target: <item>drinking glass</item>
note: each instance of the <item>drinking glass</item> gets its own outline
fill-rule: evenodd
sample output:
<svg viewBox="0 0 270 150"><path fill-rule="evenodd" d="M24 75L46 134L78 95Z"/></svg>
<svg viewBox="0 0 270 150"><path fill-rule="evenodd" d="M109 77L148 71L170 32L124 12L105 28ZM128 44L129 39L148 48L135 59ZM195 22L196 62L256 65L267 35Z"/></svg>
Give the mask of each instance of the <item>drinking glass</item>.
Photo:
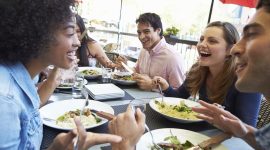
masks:
<svg viewBox="0 0 270 150"><path fill-rule="evenodd" d="M135 114L136 109L139 108L140 108L141 111L144 112L146 111L146 105L147 101L143 99L133 99L135 100L131 100L129 104L130 104L131 107Z"/></svg>
<svg viewBox="0 0 270 150"><path fill-rule="evenodd" d="M65 85L69 87L72 87L74 82L75 78L76 71L72 69L60 69L61 79L60 83L61 85Z"/></svg>
<svg viewBox="0 0 270 150"><path fill-rule="evenodd" d="M90 68L91 67L96 67L97 62L96 58L88 58Z"/></svg>
<svg viewBox="0 0 270 150"><path fill-rule="evenodd" d="M83 94L82 96L82 90L84 83L84 76L82 74L78 73L75 75L74 82L72 88L72 96L74 99L78 98L82 98Z"/></svg>
<svg viewBox="0 0 270 150"><path fill-rule="evenodd" d="M102 83L110 83L111 82L111 78L112 70L111 68L102 68Z"/></svg>

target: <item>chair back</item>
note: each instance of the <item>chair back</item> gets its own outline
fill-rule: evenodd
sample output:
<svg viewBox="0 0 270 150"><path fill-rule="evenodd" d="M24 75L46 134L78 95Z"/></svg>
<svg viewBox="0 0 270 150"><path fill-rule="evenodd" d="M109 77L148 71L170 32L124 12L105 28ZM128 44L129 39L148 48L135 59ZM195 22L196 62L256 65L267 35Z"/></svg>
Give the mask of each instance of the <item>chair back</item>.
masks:
<svg viewBox="0 0 270 150"><path fill-rule="evenodd" d="M270 102L268 101L263 97L261 102L259 114L257 122L257 127L258 129L263 127L270 122Z"/></svg>

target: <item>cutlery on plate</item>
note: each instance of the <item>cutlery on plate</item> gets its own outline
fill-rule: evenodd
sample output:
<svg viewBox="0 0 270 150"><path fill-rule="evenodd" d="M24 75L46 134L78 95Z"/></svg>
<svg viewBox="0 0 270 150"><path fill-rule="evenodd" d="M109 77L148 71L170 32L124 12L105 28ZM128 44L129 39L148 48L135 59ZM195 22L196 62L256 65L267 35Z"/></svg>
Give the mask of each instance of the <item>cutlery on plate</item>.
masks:
<svg viewBox="0 0 270 150"><path fill-rule="evenodd" d="M161 99L162 97L162 102L164 102L164 93L162 91L160 84L158 84L159 91L162 96Z"/></svg>
<svg viewBox="0 0 270 150"><path fill-rule="evenodd" d="M110 120L114 119L115 115L113 115L113 114L102 111L94 110L95 109L90 109L90 111L94 113L98 116L106 119L110 121Z"/></svg>
<svg viewBox="0 0 270 150"><path fill-rule="evenodd" d="M133 74L135 72L130 68L123 62L121 62L122 66L130 73Z"/></svg>
<svg viewBox="0 0 270 150"><path fill-rule="evenodd" d="M225 140L229 139L230 137L231 139L231 135L226 133L223 133L216 135L212 137L209 139L205 140L197 145L190 148L187 150L208 150L212 149L212 147L217 145L218 144L219 144Z"/></svg>
<svg viewBox="0 0 270 150"><path fill-rule="evenodd" d="M151 131L146 123L145 124L145 128L147 131L147 133L148 131L151 137L152 143L156 149L157 147L158 149L159 150L163 150L163 148L161 147L155 142L154 137ZM134 104L133 106L131 105L132 110L134 113L135 115L136 107ZM132 102L131 100L130 104ZM146 109L142 110L143 111Z"/></svg>
<svg viewBox="0 0 270 150"><path fill-rule="evenodd" d="M154 137L152 133L147 124L145 124L145 128L147 131L148 132L149 132L151 137L152 143L154 146L154 147L160 149L158 150L163 150L163 148L158 145L154 140Z"/></svg>
<svg viewBox="0 0 270 150"><path fill-rule="evenodd" d="M81 117L86 106L87 107L89 104L89 99L88 101L89 97L87 90L86 92L86 88L84 85L84 87L81 92L82 92L82 93L85 98L85 102L83 106L80 111L80 120L81 118ZM80 137L81 136L77 135L77 138L74 144L74 150L78 150L78 142Z"/></svg>
<svg viewBox="0 0 270 150"><path fill-rule="evenodd" d="M94 109L90 109L90 111L94 113L98 116L106 119L110 121L111 120L116 116L114 115L113 114L102 111L99 111ZM41 118L45 121L54 122L58 121L55 119L45 117Z"/></svg>

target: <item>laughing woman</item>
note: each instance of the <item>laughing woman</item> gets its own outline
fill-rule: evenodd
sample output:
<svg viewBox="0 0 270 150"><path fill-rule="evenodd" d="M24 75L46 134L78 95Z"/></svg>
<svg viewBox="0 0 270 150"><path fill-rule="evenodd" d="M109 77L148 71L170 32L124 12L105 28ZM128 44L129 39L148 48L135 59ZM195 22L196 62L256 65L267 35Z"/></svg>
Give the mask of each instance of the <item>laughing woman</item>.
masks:
<svg viewBox="0 0 270 150"><path fill-rule="evenodd" d="M236 80L235 70L234 65L234 58L230 54L230 50L235 43L239 40L239 35L235 27L231 24L227 22L221 22L220 21L209 23L202 34L198 43L197 48L199 55L200 56L198 60L191 68L184 83L178 89L174 90L163 78L159 77L154 78L155 82L160 84L165 96L182 98L197 97L200 99L209 103L216 103L224 106L226 110L230 111L230 112L238 117L244 122L250 125L255 126L256 124L261 96L260 94L256 93L244 93L240 92L235 88L234 84Z"/></svg>

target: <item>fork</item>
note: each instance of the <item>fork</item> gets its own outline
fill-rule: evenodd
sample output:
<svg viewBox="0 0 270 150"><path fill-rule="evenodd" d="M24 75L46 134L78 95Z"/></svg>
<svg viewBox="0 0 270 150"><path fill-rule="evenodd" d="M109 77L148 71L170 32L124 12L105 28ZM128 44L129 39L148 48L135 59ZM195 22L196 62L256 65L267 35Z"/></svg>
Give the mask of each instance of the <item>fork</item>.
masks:
<svg viewBox="0 0 270 150"><path fill-rule="evenodd" d="M80 119L86 106L88 106L89 102L89 96L85 86L84 87L82 90L82 93L85 98L85 103L80 112Z"/></svg>
<svg viewBox="0 0 270 150"><path fill-rule="evenodd" d="M152 144L155 146L153 147L160 149L158 150L163 150L163 148L162 148L157 144L155 143L153 135L147 124L145 122L145 129L148 130L146 131L150 133L152 141ZM134 115L136 111L136 107L134 106L130 107L132 108L132 110L134 113ZM132 102L131 100L130 103ZM144 111L143 109L142 111Z"/></svg>
<svg viewBox="0 0 270 150"><path fill-rule="evenodd" d="M85 98L85 102L81 110L80 111L80 120L81 118L81 117L86 106L87 107L89 103L89 96L85 86L84 87L82 90L82 93ZM78 150L78 146L79 136L78 134L75 144L74 142L74 150Z"/></svg>
<svg viewBox="0 0 270 150"><path fill-rule="evenodd" d="M159 145L155 143L153 135L147 124L145 124L145 129L148 130L146 131L150 133L152 141L152 144L155 146L153 147L160 149L158 150L163 150L163 148L159 146Z"/></svg>
<svg viewBox="0 0 270 150"><path fill-rule="evenodd" d="M159 91L162 97L162 102L164 102L164 93L162 91L160 84L158 84Z"/></svg>

